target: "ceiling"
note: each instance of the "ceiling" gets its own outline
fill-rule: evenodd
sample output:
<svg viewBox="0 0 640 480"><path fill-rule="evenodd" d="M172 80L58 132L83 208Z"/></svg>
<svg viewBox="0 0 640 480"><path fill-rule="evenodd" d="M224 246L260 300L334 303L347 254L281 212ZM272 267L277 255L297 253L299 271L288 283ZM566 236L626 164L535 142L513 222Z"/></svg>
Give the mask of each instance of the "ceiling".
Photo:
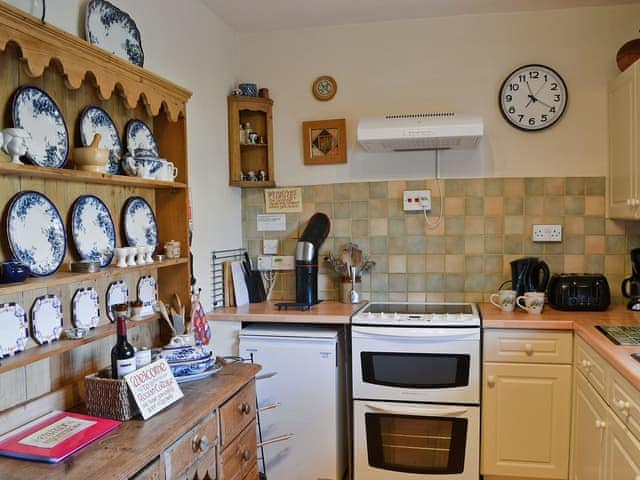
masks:
<svg viewBox="0 0 640 480"><path fill-rule="evenodd" d="M326 26L408 19L474 14L501 13L594 6L640 3L640 0L346 0L326 0L320 1L300 0L202 0L211 10L233 29L243 33Z"/></svg>

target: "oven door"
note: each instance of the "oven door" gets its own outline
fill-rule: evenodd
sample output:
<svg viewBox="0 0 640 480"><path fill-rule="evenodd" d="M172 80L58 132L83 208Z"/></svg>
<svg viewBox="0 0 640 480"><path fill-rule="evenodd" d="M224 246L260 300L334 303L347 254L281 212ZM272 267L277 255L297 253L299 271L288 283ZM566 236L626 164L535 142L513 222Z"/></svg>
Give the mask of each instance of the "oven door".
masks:
<svg viewBox="0 0 640 480"><path fill-rule="evenodd" d="M479 476L479 432L480 408L476 406L442 405L364 401L354 401L354 480L425 480L429 479L456 480L477 480Z"/></svg>
<svg viewBox="0 0 640 480"><path fill-rule="evenodd" d="M461 403L480 404L480 328L412 328L352 326L353 398L398 401Z"/></svg>

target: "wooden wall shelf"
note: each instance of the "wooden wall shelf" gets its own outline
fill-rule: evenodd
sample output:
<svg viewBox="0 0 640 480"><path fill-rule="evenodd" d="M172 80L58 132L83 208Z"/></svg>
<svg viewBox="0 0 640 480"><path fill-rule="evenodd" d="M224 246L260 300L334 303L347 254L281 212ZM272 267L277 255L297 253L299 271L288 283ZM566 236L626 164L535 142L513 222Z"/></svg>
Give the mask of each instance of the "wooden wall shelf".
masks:
<svg viewBox="0 0 640 480"><path fill-rule="evenodd" d="M29 165L18 165L10 163L0 163L0 174L25 177L71 181L94 184L112 185L116 185L160 189L186 189L187 185L181 182L176 182L155 180L123 175L114 175L103 173L89 172L67 169L51 169Z"/></svg>
<svg viewBox="0 0 640 480"><path fill-rule="evenodd" d="M230 186L233 186L247 188L262 188L275 187L275 181L230 181Z"/></svg>
<svg viewBox="0 0 640 480"><path fill-rule="evenodd" d="M156 262L152 264L122 268L111 266L105 268L98 272L92 273L58 272L49 276L43 277L29 277L25 282L8 284L0 284L0 295L6 295L21 292L58 286L97 279L103 277L117 279L132 272L146 273L158 269L188 263L188 258L180 258L178 259L169 259L162 262Z"/></svg>
<svg viewBox="0 0 640 480"><path fill-rule="evenodd" d="M13 42L18 45L27 68L27 73L33 78L41 77L48 66L54 60L58 62L62 68L68 88L74 90L79 89L89 72L94 76L101 100L108 100L116 89L120 91L129 108L135 108L141 99L151 115L156 116L163 105L169 118L174 121L185 114L185 104L191 96L191 92L93 45L77 36L68 33L49 24L45 24L35 17L5 3L0 3L0 15L2 19L2 27L0 31L0 49L5 50L7 43Z"/></svg>
<svg viewBox="0 0 640 480"><path fill-rule="evenodd" d="M4 373L65 352L115 334L116 330L115 324L107 324L96 327L89 332L88 336L81 339L66 339L63 334L61 339L50 344L40 345L30 348L11 357L4 358L0 360L0 374ZM139 320L130 320L127 324L129 330L151 322L156 321L160 318L159 314L154 314Z"/></svg>

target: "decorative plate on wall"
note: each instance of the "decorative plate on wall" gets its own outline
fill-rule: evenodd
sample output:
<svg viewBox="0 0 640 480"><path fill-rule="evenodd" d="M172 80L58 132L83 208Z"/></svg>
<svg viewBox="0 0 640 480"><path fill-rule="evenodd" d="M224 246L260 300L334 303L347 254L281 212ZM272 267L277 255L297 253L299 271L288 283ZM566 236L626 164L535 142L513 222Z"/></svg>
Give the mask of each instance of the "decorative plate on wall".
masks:
<svg viewBox="0 0 640 480"><path fill-rule="evenodd" d="M92 287L88 287L84 288L80 288L75 292L72 303L73 309L73 319L74 325L78 328L95 328L98 324L100 319L99 300L98 292Z"/></svg>
<svg viewBox="0 0 640 480"><path fill-rule="evenodd" d="M113 258L116 244L115 226L109 210L102 200L93 195L84 195L77 198L72 207L71 229L74 243L78 252L83 260L91 260L100 262L100 266L104 267L110 264Z"/></svg>
<svg viewBox="0 0 640 480"><path fill-rule="evenodd" d="M123 214L123 222L125 237L129 246L136 246L151 245L156 248L158 244L158 227L154 213L150 205L141 197L130 197L124 205Z"/></svg>
<svg viewBox="0 0 640 480"><path fill-rule="evenodd" d="M125 128L125 138L128 152L135 156L146 156L159 157L159 149L157 143L153 134L149 127L142 121L137 119L132 119L127 124ZM140 152L146 152L141 155Z"/></svg>
<svg viewBox="0 0 640 480"><path fill-rule="evenodd" d="M64 259L66 251L66 232L61 216L54 204L43 194L33 191L23 191L14 196L7 211L6 230L10 249L14 257L29 267L32 274L39 276L49 275L57 271Z"/></svg>
<svg viewBox="0 0 640 480"><path fill-rule="evenodd" d="M126 13L107 1L103 0L92 0L87 4L85 27L87 38L89 42L134 64L142 67L144 63L144 53L142 48L140 32L134 20Z"/></svg>
<svg viewBox="0 0 640 480"><path fill-rule="evenodd" d="M67 127L63 117L58 107L51 97L41 89L30 86L25 86L17 89L13 97L11 109L12 120L14 127L22 128L28 132L31 138L26 140L28 148L26 155L29 160L37 166L51 168L61 168L66 164L69 148L69 140Z"/></svg>
<svg viewBox="0 0 640 480"><path fill-rule="evenodd" d="M336 95L337 91L337 83L333 77L324 75L317 78L314 82L312 86L312 92L315 98L322 101L326 101L332 99Z"/></svg>
<svg viewBox="0 0 640 480"><path fill-rule="evenodd" d="M120 160L122 153L122 145L117 128L115 124L107 112L98 106L88 106L80 113L80 133L82 145L86 147L92 144L95 134L99 134L102 136L98 147L109 150L109 161L106 167L106 172L112 174L118 174L120 171Z"/></svg>
<svg viewBox="0 0 640 480"><path fill-rule="evenodd" d="M43 296L37 298L32 308L32 326L34 339L40 344L50 343L59 339L63 330L63 320L62 305L60 299L55 295L50 294Z"/></svg>
<svg viewBox="0 0 640 480"><path fill-rule="evenodd" d="M27 319L24 309L17 303L12 302L10 303L4 303L0 304L0 356L5 357L13 355L24 350L29 336Z"/></svg>
<svg viewBox="0 0 640 480"><path fill-rule="evenodd" d="M157 301L157 284L155 278L149 275L138 278L137 291L138 300L143 303L143 307L141 315L151 315L153 312L153 307Z"/></svg>
<svg viewBox="0 0 640 480"><path fill-rule="evenodd" d="M111 322L115 322L115 316L112 308L116 305L128 303L128 286L122 279L111 283L107 289L106 298L106 313Z"/></svg>

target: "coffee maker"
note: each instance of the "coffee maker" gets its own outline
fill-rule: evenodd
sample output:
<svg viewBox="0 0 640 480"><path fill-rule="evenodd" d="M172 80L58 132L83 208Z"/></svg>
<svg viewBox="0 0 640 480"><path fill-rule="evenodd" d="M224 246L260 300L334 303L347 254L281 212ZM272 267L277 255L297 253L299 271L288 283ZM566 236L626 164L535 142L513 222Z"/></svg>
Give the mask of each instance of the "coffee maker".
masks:
<svg viewBox="0 0 640 480"><path fill-rule="evenodd" d="M526 292L544 292L549 281L550 273L548 265L545 262L534 257L524 257L510 262L512 275L512 289L516 291L516 296L521 296Z"/></svg>
<svg viewBox="0 0 640 480"><path fill-rule="evenodd" d="M632 267L632 275L629 277L624 279L621 286L622 295L630 299L627 305L628 310L640 311L640 248L633 248L630 252Z"/></svg>
<svg viewBox="0 0 640 480"><path fill-rule="evenodd" d="M295 262L296 292L296 303L302 306L310 306L318 303L318 253L320 247L328 235L330 230L330 219L326 214L320 213L315 213L310 219L305 229L296 245Z"/></svg>

